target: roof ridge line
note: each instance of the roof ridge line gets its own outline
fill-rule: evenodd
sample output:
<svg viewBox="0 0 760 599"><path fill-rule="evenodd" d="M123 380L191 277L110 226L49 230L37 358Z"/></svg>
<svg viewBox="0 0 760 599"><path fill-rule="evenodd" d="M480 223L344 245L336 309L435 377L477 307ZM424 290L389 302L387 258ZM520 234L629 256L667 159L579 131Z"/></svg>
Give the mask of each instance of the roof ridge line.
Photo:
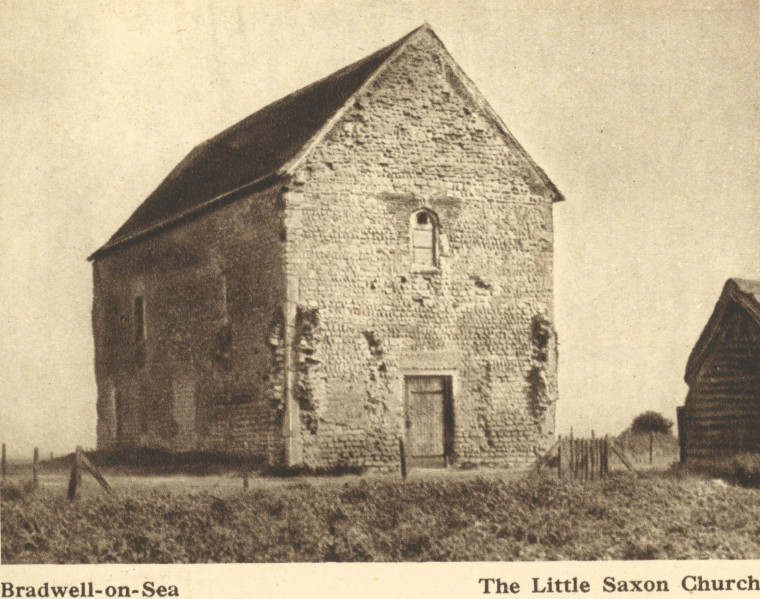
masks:
<svg viewBox="0 0 760 599"><path fill-rule="evenodd" d="M333 71L318 79L310 82L296 89L285 95L275 99L227 127L218 133L198 144L197 147L212 143L214 141L222 138L231 131L243 126L249 118L253 117L275 105L292 97L302 94L306 91L317 86L326 80L334 78L345 71L354 67L359 63L363 62L382 52L391 46L404 40L402 46L406 44L405 38L409 38L428 24L423 24L405 35L365 56L362 57ZM391 56L396 54L395 52L376 68L376 70L382 67Z"/></svg>

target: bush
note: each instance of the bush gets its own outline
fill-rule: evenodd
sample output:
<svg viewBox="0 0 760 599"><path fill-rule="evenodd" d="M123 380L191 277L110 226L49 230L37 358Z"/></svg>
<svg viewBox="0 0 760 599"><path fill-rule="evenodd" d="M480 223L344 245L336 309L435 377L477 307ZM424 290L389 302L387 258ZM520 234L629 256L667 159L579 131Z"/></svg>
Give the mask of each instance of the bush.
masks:
<svg viewBox="0 0 760 599"><path fill-rule="evenodd" d="M16 484L6 482L0 483L0 498L4 501L8 501L13 502L28 498L34 493L35 489L33 481L29 480Z"/></svg>
<svg viewBox="0 0 760 599"><path fill-rule="evenodd" d="M647 411L635 417L632 424L631 429L636 432L670 433L673 425L673 421L667 419L659 413L652 411Z"/></svg>
<svg viewBox="0 0 760 599"><path fill-rule="evenodd" d="M733 470L737 482L743 486L748 487L756 487L760 486L760 455L756 454L742 453L736 456L733 461Z"/></svg>
<svg viewBox="0 0 760 599"><path fill-rule="evenodd" d="M0 487L0 498L4 501L17 501L22 499L23 495L22 491L18 486L11 484L2 484Z"/></svg>

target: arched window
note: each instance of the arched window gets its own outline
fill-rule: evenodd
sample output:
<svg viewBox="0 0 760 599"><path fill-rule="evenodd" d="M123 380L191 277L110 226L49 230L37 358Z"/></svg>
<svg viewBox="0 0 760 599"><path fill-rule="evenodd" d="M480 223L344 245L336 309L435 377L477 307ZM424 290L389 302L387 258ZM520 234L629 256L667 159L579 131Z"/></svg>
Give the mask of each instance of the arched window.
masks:
<svg viewBox="0 0 760 599"><path fill-rule="evenodd" d="M412 260L413 266L420 267L435 268L437 265L437 230L437 220L434 214L427 210L421 210L412 215L411 230Z"/></svg>

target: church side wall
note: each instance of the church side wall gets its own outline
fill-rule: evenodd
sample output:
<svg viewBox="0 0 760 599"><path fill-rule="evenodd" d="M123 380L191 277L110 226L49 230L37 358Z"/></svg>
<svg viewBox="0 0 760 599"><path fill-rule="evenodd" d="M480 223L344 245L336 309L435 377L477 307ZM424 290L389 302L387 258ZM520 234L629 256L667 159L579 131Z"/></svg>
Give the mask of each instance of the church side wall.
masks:
<svg viewBox="0 0 760 599"><path fill-rule="evenodd" d="M93 316L98 394L98 445L101 449L135 446L163 447L178 451L201 450L249 454L278 464L282 458L280 425L283 393L282 300L284 293L281 231L282 215L277 203L279 188L243 197L187 222L93 260L94 289Z"/></svg>

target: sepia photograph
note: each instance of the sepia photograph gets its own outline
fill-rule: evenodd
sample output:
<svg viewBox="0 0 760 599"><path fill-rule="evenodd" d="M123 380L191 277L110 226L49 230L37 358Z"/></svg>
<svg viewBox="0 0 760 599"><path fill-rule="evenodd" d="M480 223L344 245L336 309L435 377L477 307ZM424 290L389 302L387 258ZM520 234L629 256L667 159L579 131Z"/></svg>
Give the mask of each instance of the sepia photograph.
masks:
<svg viewBox="0 0 760 599"><path fill-rule="evenodd" d="M760 14L753 0L385 0L228 0L21 2L0 1L0 275L0 441L2 445L0 560L3 565L390 562L559 562L760 559L760 52ZM760 568L741 576L593 580L593 591L760 591ZM585 592L582 579L526 577L522 592ZM474 594L514 594L520 590L499 578L481 578ZM3 581L2 596L46 596L47 588ZM151 582L141 596L187 596L177 586ZM72 597L101 594L83 582Z"/></svg>

